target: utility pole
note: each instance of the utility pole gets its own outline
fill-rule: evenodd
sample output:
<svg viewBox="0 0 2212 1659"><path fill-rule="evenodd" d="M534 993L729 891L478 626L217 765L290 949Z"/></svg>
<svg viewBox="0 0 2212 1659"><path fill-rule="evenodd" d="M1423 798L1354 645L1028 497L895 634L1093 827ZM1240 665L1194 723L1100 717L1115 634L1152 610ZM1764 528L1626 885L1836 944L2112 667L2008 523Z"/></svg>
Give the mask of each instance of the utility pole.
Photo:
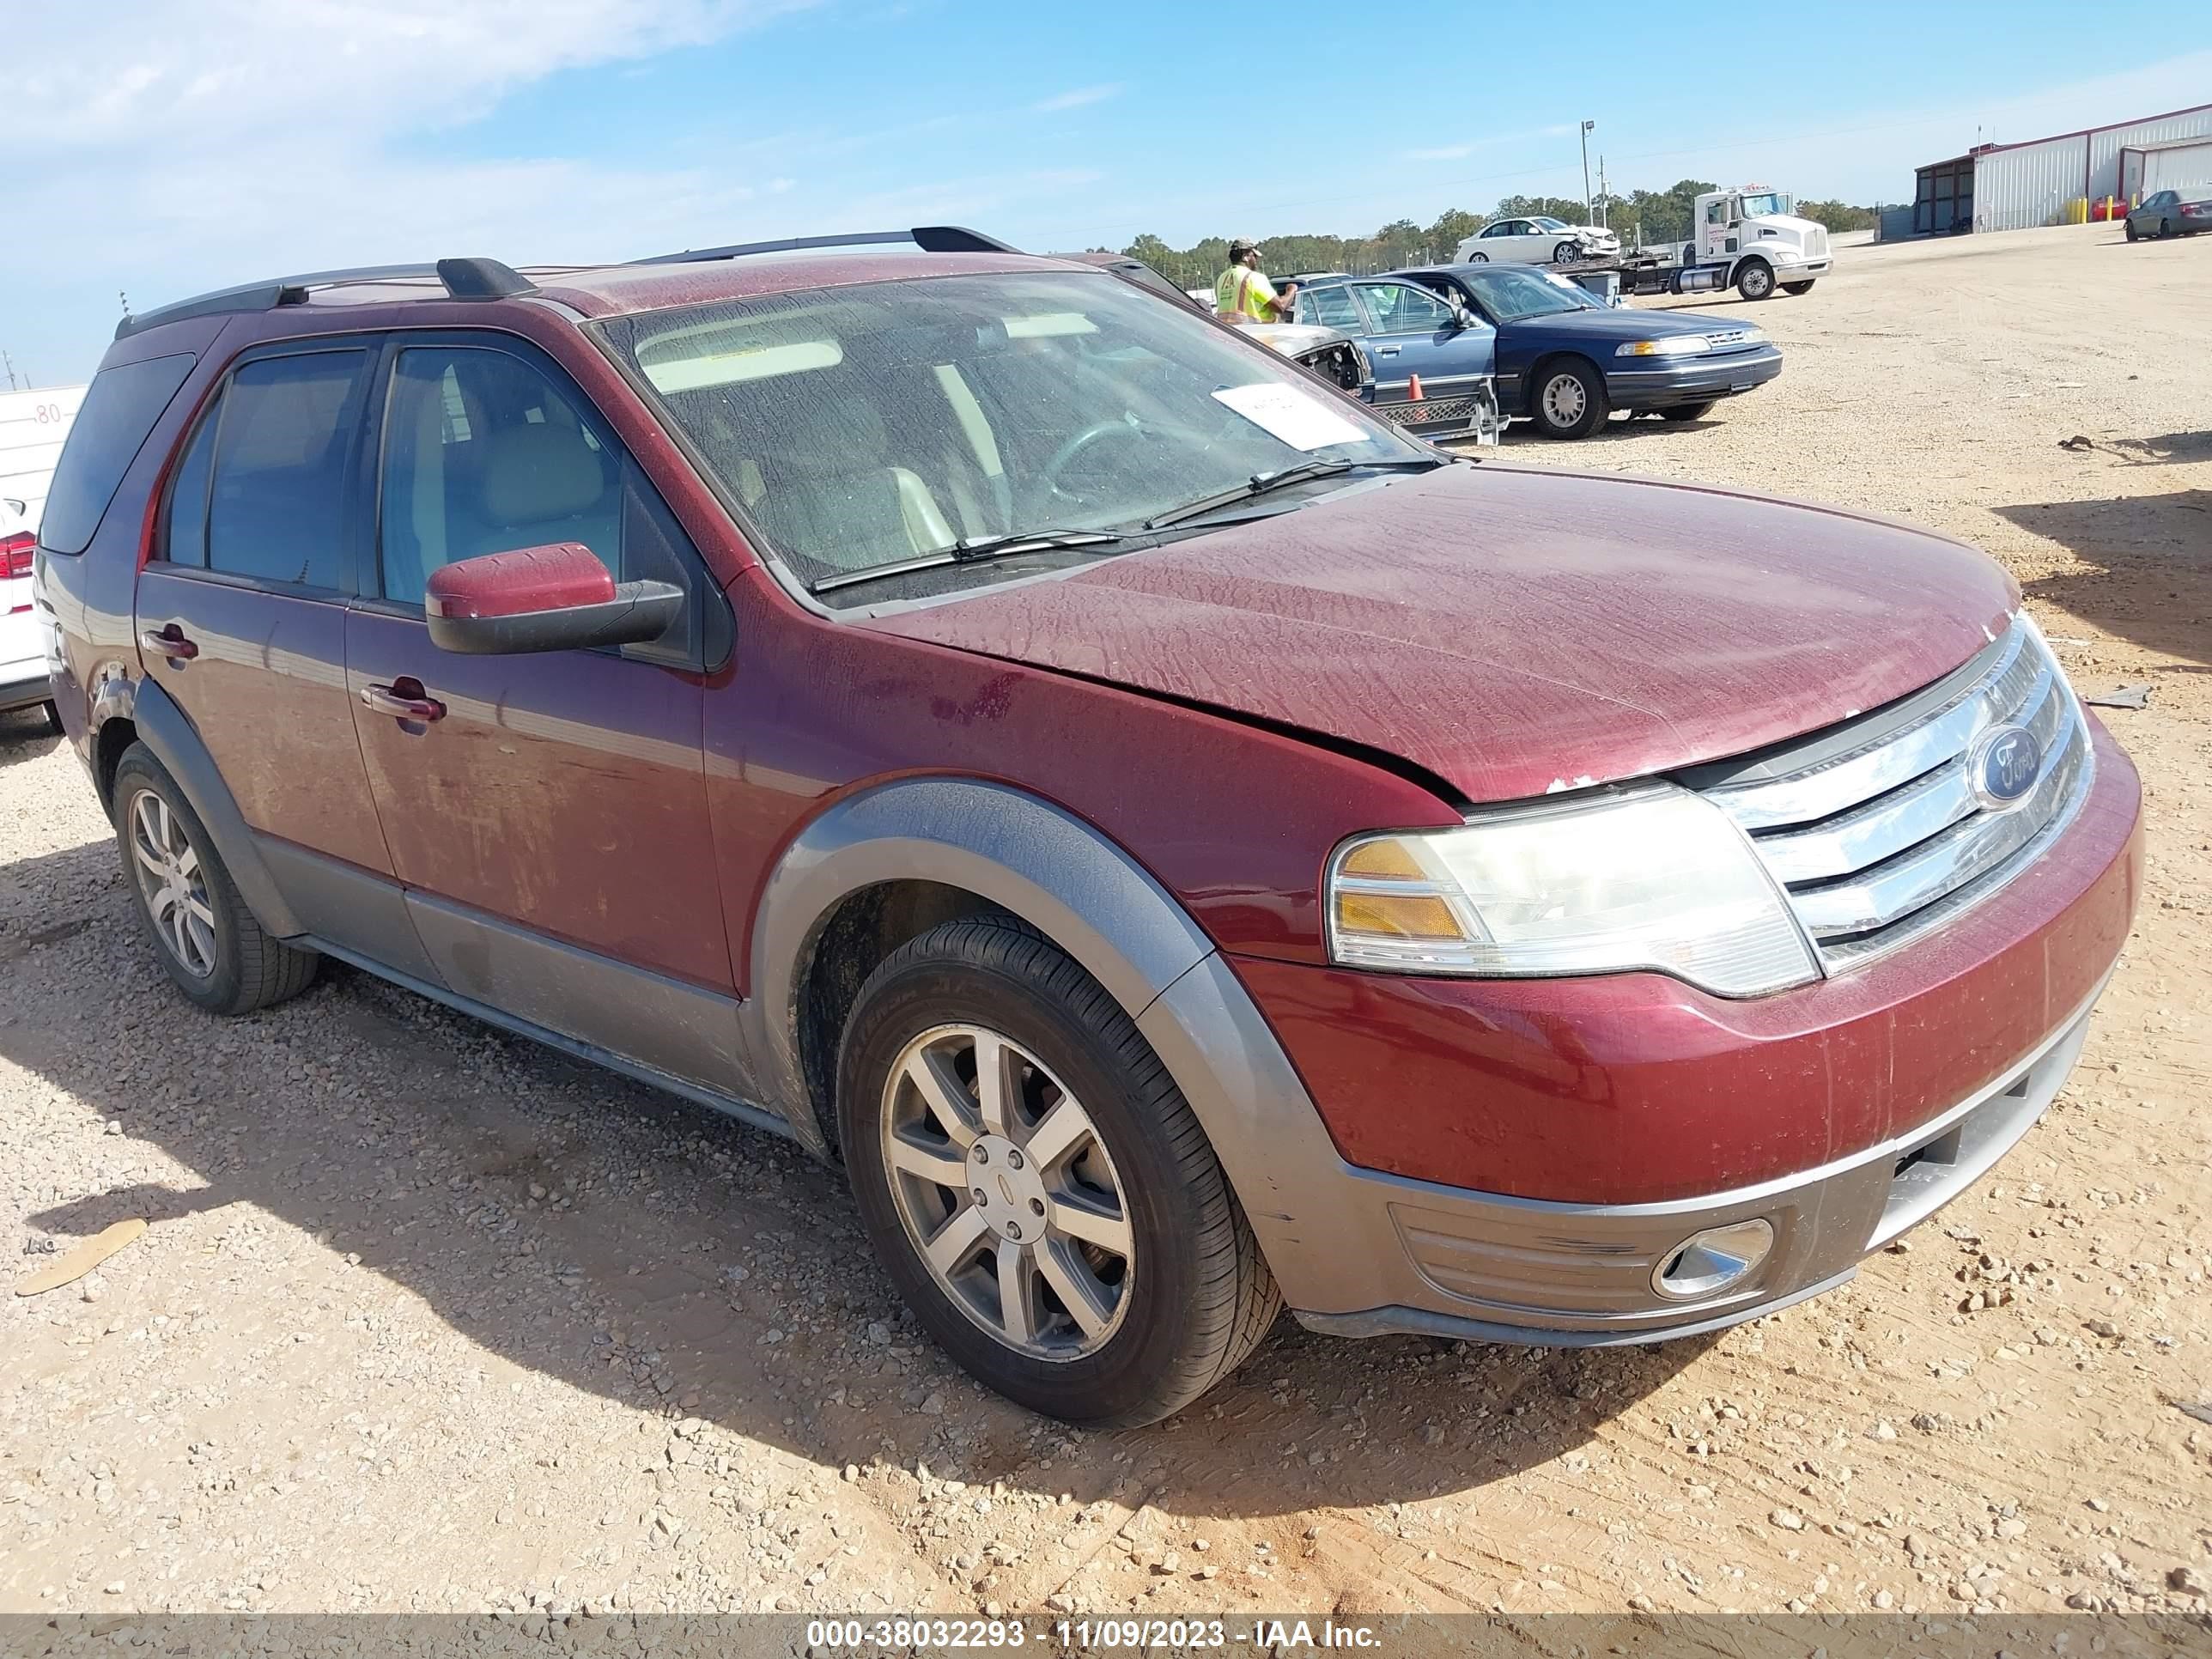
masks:
<svg viewBox="0 0 2212 1659"><path fill-rule="evenodd" d="M1607 216L1609 211L1609 198L1604 158L1601 153L1599 159L1599 180L1597 205L1599 211L1598 223L1601 228L1609 228Z"/></svg>
<svg viewBox="0 0 2212 1659"><path fill-rule="evenodd" d="M1587 219L1591 211L1588 144L1588 134L1594 129L1595 120L1584 118L1580 124L1583 184L1585 191L1585 215Z"/></svg>
<svg viewBox="0 0 2212 1659"><path fill-rule="evenodd" d="M16 372L12 362L12 358L3 348L0 348L0 364L4 364L9 391L18 390Z"/></svg>

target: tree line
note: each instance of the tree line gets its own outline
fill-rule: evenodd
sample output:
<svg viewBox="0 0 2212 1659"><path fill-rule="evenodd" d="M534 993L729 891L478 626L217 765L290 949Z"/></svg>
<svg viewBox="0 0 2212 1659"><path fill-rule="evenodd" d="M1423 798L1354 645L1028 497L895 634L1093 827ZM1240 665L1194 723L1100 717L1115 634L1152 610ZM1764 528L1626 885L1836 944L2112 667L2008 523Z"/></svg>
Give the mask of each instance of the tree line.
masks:
<svg viewBox="0 0 2212 1659"><path fill-rule="evenodd" d="M1457 209L1447 210L1425 227L1403 218L1383 226L1368 237L1291 234L1265 238L1261 243L1264 269L1273 274L1326 270L1364 273L1449 260L1460 242L1496 219L1550 216L1575 225L1588 222L1593 208L1627 246L1669 245L1690 240L1695 197L1718 187L1709 181L1682 179L1665 191L1600 196L1587 206L1581 199L1519 195L1505 197L1486 217ZM1224 237L1208 237L1185 249L1176 249L1150 233L1139 236L1121 252L1152 267L1181 288L1210 287L1228 264L1228 242ZM1873 210L1834 201L1799 201L1795 210L1836 232L1867 228L1875 222Z"/></svg>

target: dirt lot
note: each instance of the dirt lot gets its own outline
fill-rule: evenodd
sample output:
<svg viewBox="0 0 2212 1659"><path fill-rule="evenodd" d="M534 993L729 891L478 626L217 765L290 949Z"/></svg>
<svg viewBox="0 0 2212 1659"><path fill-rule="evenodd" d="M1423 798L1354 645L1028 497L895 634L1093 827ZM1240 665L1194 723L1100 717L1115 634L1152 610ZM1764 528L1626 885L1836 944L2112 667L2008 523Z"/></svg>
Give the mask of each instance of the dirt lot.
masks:
<svg viewBox="0 0 2212 1659"><path fill-rule="evenodd" d="M837 1178L768 1137L568 1063L343 969L296 1002L245 1024L211 1023L171 994L131 924L106 827L74 761L23 719L0 720L0 1260L10 1281L112 1220L144 1216L152 1230L82 1285L0 1307L0 1610L606 1608L1282 1610L2197 1607L2212 1580L2212 1183L2204 1164L2212 790L2212 241L2130 247L2100 228L1855 251L1808 297L1715 307L1766 326L1787 353L1781 381L1698 425L1639 422L1577 447L1510 446L1542 462L1697 477L1883 511L1971 538L2008 563L2083 692L2148 681L2148 707L2106 716L2144 772L2152 841L2141 923L2070 1089L1993 1178L1832 1296L1718 1338L1650 1349L1562 1355L1409 1340L1340 1343L1283 1324L1233 1382L1170 1425L1118 1435L1070 1434L984 1395L921 1342L869 1260Z"/></svg>

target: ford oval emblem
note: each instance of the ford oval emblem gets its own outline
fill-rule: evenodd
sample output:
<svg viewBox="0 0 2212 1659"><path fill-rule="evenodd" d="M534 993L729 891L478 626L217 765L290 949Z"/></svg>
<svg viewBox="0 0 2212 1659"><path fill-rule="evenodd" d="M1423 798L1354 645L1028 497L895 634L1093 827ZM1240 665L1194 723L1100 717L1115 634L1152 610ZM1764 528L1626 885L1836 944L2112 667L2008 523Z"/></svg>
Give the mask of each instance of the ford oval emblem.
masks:
<svg viewBox="0 0 2212 1659"><path fill-rule="evenodd" d="M2019 805L2032 792L2041 769L2042 751L2035 735L2021 726L2008 724L1990 728L1976 741L1967 758L1966 778L1970 793L1985 811L2002 811Z"/></svg>

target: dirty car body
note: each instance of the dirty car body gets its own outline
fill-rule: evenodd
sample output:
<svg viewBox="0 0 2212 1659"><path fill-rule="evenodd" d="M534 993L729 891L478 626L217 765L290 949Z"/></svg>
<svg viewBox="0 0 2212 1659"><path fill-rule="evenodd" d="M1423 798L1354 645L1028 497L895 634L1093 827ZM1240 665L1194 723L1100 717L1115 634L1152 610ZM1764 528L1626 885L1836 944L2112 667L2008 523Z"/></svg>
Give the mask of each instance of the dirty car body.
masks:
<svg viewBox="0 0 2212 1659"><path fill-rule="evenodd" d="M856 245L520 274L489 261L256 284L127 324L103 363L58 476L34 578L61 630L61 718L110 812L149 943L183 994L219 1012L296 992L323 954L781 1133L844 1164L884 1266L939 1342L1012 1398L1079 1421L1144 1422L1178 1408L1243 1358L1282 1303L1316 1329L1578 1344L1646 1340L1734 1323L1811 1295L1963 1188L2024 1133L2061 1085L2128 928L2140 880L2137 782L2124 755L2075 700L2005 574L1970 547L1901 524L1707 489L1442 459L1259 347L1084 267L917 231L920 252Z"/></svg>

